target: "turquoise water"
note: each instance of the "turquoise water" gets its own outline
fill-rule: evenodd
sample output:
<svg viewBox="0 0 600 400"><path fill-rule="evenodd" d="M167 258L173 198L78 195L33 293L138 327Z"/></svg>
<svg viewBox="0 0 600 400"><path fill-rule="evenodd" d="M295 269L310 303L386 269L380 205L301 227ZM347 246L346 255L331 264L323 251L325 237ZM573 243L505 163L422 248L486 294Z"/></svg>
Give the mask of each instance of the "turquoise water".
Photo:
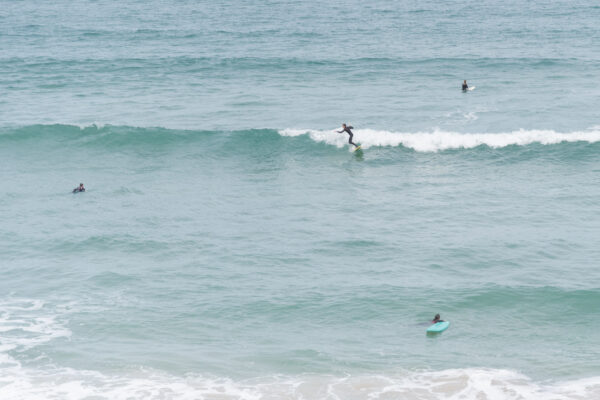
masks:
<svg viewBox="0 0 600 400"><path fill-rule="evenodd" d="M597 25L600 9L594 2L457 2L451 3L335 1L330 3L273 1L228 3L105 1L43 3L0 1L0 287L0 397L6 399L591 399L600 395L600 270L600 199L599 46ZM351 153L346 136L333 132L343 122L351 123L364 152ZM442 335L426 336L427 322L438 312L452 324ZM463 78L477 89L466 94L459 90ZM87 193L69 193L80 182L86 183Z"/></svg>

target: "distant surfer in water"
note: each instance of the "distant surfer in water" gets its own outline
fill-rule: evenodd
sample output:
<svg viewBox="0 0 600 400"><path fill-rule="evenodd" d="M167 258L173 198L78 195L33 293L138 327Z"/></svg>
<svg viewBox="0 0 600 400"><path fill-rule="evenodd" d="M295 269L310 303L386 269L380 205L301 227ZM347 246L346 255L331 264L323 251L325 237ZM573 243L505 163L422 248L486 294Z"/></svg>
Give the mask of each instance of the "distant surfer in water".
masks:
<svg viewBox="0 0 600 400"><path fill-rule="evenodd" d="M342 130L340 131L336 131L337 133L341 133L345 132L349 134L349 138L348 143L354 145L355 148L359 147L352 141L353 136L353 132L350 130L354 128L351 126L347 126L344 122L342 125Z"/></svg>
<svg viewBox="0 0 600 400"><path fill-rule="evenodd" d="M466 80L464 80L462 85L462 89L463 91L467 91L469 88L469 87Z"/></svg>
<svg viewBox="0 0 600 400"><path fill-rule="evenodd" d="M441 319L440 314L436 314L434 318L431 322L433 324L435 324L439 322L443 322L445 321Z"/></svg>
<svg viewBox="0 0 600 400"><path fill-rule="evenodd" d="M83 183L80 183L80 185L74 189L73 188L73 193L80 192L85 192L85 188Z"/></svg>

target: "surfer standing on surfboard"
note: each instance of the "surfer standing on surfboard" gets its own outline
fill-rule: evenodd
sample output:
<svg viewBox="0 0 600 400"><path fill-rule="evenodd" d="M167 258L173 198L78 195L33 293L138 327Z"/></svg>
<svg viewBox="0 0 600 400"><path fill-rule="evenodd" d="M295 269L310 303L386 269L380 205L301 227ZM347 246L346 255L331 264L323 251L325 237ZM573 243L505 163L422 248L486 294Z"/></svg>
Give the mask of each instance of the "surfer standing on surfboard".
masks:
<svg viewBox="0 0 600 400"><path fill-rule="evenodd" d="M358 148L358 144L357 146L352 140L353 136L353 132L350 130L354 128L351 126L347 126L344 122L342 125L342 130L340 131L336 131L337 133L341 133L345 132L349 134L349 138L348 143L354 145L355 148Z"/></svg>

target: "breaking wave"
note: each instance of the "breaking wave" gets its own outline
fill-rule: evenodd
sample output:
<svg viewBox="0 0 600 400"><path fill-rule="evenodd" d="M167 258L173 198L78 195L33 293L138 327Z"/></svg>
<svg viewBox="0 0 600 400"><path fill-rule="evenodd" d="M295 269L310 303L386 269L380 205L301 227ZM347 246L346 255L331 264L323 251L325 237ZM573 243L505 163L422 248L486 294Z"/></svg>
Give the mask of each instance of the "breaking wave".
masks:
<svg viewBox="0 0 600 400"><path fill-rule="evenodd" d="M465 399L498 400L526 399L531 400L576 400L598 398L600 394L600 376L567 381L537 382L525 375L512 370L481 368L450 369L438 371L399 371L375 374L352 374L341 376L323 374L283 375L262 376L249 379L238 379L194 373L175 375L143 366L114 373L64 367L52 362L36 363L36 367L21 362L18 354L57 339L68 339L71 335L64 316L70 312L70 307L49 307L41 300L12 298L0 301L0 398L13 400L80 399L89 398L119 400L131 399L158 400L178 399L237 400L324 400L401 399L412 400Z"/></svg>
<svg viewBox="0 0 600 400"><path fill-rule="evenodd" d="M211 130L182 130L157 127L138 127L103 125L80 126L66 125L31 125L26 127L0 128L0 144L18 146L29 149L35 146L58 147L108 148L113 149L142 148L148 151L155 149L163 150L167 147L181 145L192 148L215 150L220 154L235 154L250 147L258 151L308 151L314 148L313 144L323 144L337 148L348 147L348 135L338 133L334 130L277 129L251 129L231 131ZM498 149L514 146L522 147L535 144L546 145L558 145L562 143L584 143L591 144L600 142L600 129L593 127L588 130L563 133L550 130L523 130L501 133L466 133L435 130L428 132L397 132L369 129L355 129L354 141L362 144L363 149L378 147L401 147L418 152L435 152L483 147ZM290 138L299 139L291 142Z"/></svg>
<svg viewBox="0 0 600 400"><path fill-rule="evenodd" d="M366 129L356 129L354 141L360 143L363 148L390 146L401 146L420 152L434 152L458 149L470 149L482 146L493 148L501 148L509 146L524 146L536 143L544 145L552 145L561 143L578 142L596 143L600 141L600 130L581 131L566 133L561 133L550 130L521 130L504 133L466 133L439 131L408 133ZM341 148L347 144L347 134L339 134L334 130L309 130L285 129L278 132L284 136L293 136L307 135L316 142L321 142Z"/></svg>

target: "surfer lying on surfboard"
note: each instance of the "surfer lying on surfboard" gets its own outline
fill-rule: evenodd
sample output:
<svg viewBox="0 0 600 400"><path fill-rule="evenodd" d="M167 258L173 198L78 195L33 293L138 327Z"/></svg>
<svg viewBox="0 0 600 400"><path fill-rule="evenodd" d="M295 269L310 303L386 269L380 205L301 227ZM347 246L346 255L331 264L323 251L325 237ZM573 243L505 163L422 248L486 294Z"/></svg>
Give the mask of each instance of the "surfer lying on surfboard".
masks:
<svg viewBox="0 0 600 400"><path fill-rule="evenodd" d="M347 126L344 122L342 125L342 130L340 131L336 131L337 133L341 133L345 132L349 134L349 139L348 143L354 145L355 149L356 148L360 147L352 141L353 136L353 132L350 130L354 128L351 126Z"/></svg>
<svg viewBox="0 0 600 400"><path fill-rule="evenodd" d="M435 324L439 322L444 322L444 320L441 320L440 314L436 314L434 318L431 322L433 324Z"/></svg>
<svg viewBox="0 0 600 400"><path fill-rule="evenodd" d="M431 322L431 324L427 329L426 331L428 335L431 334L436 334L440 333L444 331L449 327L450 323L450 322L442 320L440 316L440 314L436 314L434 318Z"/></svg>

